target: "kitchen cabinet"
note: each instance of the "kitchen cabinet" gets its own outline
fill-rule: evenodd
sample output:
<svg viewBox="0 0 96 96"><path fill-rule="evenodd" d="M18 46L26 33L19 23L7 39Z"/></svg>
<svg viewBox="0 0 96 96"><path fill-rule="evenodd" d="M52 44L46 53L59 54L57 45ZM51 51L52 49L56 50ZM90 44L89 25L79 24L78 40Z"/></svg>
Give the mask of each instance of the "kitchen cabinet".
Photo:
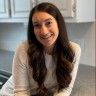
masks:
<svg viewBox="0 0 96 96"><path fill-rule="evenodd" d="M0 0L0 23L3 22L24 22L26 24L27 21L28 23L28 16L31 8L36 5L42 2L50 2L56 5L59 9L64 17L66 22L91 22L95 21L95 0Z"/></svg>
<svg viewBox="0 0 96 96"><path fill-rule="evenodd" d="M0 18L8 18L9 16L9 11L8 0L0 0Z"/></svg>
<svg viewBox="0 0 96 96"><path fill-rule="evenodd" d="M0 22L26 22L26 21L28 18L29 13L31 8L33 7L32 0L0 0Z"/></svg>
<svg viewBox="0 0 96 96"><path fill-rule="evenodd" d="M32 1L30 0L10 0L11 6L12 17L28 17L30 9L31 9L32 5Z"/></svg>
<svg viewBox="0 0 96 96"><path fill-rule="evenodd" d="M55 4L59 9L64 17L73 17L74 16L74 12L72 7L74 6L74 0L38 0L37 4L38 3L45 2L49 2Z"/></svg>
<svg viewBox="0 0 96 96"><path fill-rule="evenodd" d="M95 0L37 0L37 3L46 2L50 2L54 4L58 7L62 14L65 18L65 21L68 22L91 22L95 21Z"/></svg>

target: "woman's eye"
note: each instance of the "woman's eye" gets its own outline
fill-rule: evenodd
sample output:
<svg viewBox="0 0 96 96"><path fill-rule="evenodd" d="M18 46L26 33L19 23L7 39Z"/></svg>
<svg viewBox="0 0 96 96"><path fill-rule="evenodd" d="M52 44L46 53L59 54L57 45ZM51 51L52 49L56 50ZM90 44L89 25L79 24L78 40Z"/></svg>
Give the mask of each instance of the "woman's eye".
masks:
<svg viewBox="0 0 96 96"><path fill-rule="evenodd" d="M49 26L53 23L49 21L50 22L46 22L46 25Z"/></svg>
<svg viewBox="0 0 96 96"><path fill-rule="evenodd" d="M38 28L42 26L39 24L34 24L34 26L33 24L34 28Z"/></svg>

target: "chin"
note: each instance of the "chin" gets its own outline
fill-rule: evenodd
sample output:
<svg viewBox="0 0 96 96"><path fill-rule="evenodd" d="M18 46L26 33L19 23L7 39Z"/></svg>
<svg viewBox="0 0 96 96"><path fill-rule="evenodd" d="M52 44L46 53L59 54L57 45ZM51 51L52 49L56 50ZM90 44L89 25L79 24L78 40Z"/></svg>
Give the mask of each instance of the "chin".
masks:
<svg viewBox="0 0 96 96"><path fill-rule="evenodd" d="M54 45L54 43L49 43L51 44L42 44L46 47L50 47Z"/></svg>

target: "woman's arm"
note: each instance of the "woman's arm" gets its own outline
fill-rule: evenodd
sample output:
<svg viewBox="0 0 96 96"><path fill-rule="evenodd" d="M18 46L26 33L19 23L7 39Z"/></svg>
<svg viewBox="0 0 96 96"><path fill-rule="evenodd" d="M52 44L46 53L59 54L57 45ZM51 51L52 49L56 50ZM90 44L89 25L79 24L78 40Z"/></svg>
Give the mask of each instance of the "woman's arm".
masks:
<svg viewBox="0 0 96 96"><path fill-rule="evenodd" d="M14 92L15 96L30 96L29 79L28 81L28 68L27 65L28 67L27 63L28 65L27 58L27 52L26 54L27 49L27 45L24 41L17 49L14 56L12 68L13 81L14 85Z"/></svg>
<svg viewBox="0 0 96 96"><path fill-rule="evenodd" d="M72 63L74 63L74 67L72 73L71 72L72 79L70 84L68 85L70 86L64 89L61 89L63 90L58 93L57 92L53 94L55 95L52 96L70 96L72 90L76 77L78 69L80 59L81 53L81 49L78 44L71 42L73 50L74 50L75 54L74 62Z"/></svg>

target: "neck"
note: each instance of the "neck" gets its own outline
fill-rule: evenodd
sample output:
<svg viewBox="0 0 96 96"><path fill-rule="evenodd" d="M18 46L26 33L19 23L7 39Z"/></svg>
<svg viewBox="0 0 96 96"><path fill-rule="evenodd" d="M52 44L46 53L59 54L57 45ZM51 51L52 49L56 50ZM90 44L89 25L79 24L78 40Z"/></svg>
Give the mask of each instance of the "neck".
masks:
<svg viewBox="0 0 96 96"><path fill-rule="evenodd" d="M45 53L50 54L51 56L53 49L54 46L47 46L49 47L45 47Z"/></svg>

